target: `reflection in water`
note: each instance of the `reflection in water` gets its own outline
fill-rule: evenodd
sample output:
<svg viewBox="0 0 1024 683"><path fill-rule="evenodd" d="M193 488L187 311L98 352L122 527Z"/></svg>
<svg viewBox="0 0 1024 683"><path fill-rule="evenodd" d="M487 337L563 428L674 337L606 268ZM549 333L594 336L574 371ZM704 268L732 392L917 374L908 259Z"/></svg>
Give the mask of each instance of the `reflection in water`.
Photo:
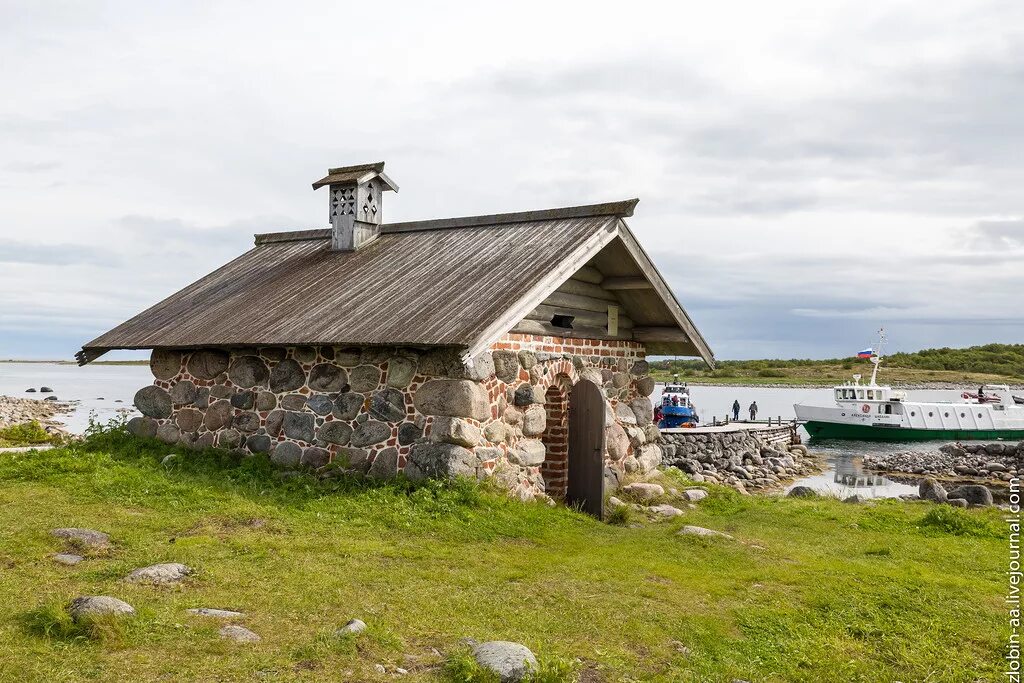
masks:
<svg viewBox="0 0 1024 683"><path fill-rule="evenodd" d="M916 483L909 484L899 482L877 473L863 469L864 454L886 452L906 446L873 442L839 441L813 441L807 444L812 453L823 457L827 464L825 472L795 481L787 490L798 485L807 486L823 494L844 498L855 495L867 498L888 498L917 493ZM928 449L931 444L915 444L923 450Z"/></svg>
<svg viewBox="0 0 1024 683"><path fill-rule="evenodd" d="M843 486L853 488L869 488L873 489L888 484L889 480L875 473L863 471L863 455L841 457L836 459L834 464L835 468L833 481Z"/></svg>

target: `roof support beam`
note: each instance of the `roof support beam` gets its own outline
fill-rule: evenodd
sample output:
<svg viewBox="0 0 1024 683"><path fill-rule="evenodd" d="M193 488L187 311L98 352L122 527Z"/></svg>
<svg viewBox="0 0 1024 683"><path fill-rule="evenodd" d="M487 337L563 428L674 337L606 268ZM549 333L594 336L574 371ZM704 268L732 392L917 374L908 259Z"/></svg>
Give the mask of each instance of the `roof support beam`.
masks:
<svg viewBox="0 0 1024 683"><path fill-rule="evenodd" d="M687 333L676 327L634 327L632 331L634 340L641 342L694 342Z"/></svg>
<svg viewBox="0 0 1024 683"><path fill-rule="evenodd" d="M639 277L609 277L602 280L601 287L607 290L647 290L654 289L654 287L647 278L638 276Z"/></svg>

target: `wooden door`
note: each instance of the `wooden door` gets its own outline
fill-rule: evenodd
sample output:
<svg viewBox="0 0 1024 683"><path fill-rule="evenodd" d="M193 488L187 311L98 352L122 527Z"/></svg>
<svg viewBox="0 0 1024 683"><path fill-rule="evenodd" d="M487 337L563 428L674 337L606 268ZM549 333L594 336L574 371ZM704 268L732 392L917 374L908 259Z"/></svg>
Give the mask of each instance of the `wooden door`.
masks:
<svg viewBox="0 0 1024 683"><path fill-rule="evenodd" d="M603 518L605 427L605 399L601 389L588 380L580 380L572 389L569 400L568 459L568 480L565 503L579 508L599 519Z"/></svg>

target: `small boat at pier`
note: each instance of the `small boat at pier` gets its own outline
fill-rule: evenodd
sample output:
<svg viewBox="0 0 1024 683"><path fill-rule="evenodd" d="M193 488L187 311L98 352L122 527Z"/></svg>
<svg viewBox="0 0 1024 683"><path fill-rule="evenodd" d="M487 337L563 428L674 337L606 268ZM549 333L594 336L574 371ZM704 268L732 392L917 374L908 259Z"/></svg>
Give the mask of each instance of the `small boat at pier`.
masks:
<svg viewBox="0 0 1024 683"><path fill-rule="evenodd" d="M877 376L881 363L884 338L882 333L877 349L871 351L870 360L874 366L869 384L861 384L861 375L854 375L854 382L833 387L835 402L833 406L794 404L795 414L812 438L821 439L900 441L1003 439L1024 440L1024 398L1013 395L1007 385L984 385L977 393L963 392L961 402L925 402L908 400L905 392L896 390L889 386L877 384Z"/></svg>
<svg viewBox="0 0 1024 683"><path fill-rule="evenodd" d="M690 398L690 389L684 384L675 382L665 386L662 392L660 404L655 406L655 421L660 429L695 427L700 420Z"/></svg>

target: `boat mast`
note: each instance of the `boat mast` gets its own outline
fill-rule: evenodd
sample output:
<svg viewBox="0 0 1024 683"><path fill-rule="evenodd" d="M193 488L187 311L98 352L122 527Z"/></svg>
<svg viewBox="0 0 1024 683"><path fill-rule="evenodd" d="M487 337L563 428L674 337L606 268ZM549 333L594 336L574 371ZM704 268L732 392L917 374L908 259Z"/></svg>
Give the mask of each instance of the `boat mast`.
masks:
<svg viewBox="0 0 1024 683"><path fill-rule="evenodd" d="M884 328L879 330L879 339L877 347L873 356L870 360L874 366L871 377L870 386L877 386L876 381L879 366L882 360L882 350L885 340Z"/></svg>

